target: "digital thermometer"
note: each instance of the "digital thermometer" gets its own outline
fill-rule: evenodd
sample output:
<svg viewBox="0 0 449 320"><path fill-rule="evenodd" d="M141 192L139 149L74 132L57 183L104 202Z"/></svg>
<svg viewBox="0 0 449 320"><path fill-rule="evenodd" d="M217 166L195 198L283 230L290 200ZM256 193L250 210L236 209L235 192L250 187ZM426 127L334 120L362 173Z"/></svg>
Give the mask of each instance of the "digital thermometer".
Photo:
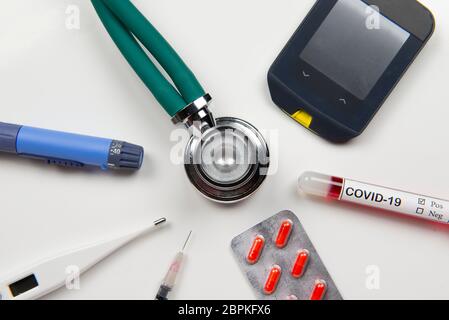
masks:
<svg viewBox="0 0 449 320"><path fill-rule="evenodd" d="M125 245L167 221L164 217L155 221L151 226L135 232L126 235L95 243L49 258L35 264L30 267L15 273L8 277L0 278L0 300L26 300L37 299L66 285L67 281L73 275L66 273L70 268L76 267L80 274L86 271Z"/></svg>

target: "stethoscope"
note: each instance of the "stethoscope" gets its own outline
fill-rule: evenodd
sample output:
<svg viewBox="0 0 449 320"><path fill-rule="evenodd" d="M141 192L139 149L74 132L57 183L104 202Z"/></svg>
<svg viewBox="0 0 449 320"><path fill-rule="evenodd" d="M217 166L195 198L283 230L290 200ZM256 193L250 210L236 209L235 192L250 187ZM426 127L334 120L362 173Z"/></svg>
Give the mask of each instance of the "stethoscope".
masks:
<svg viewBox="0 0 449 320"><path fill-rule="evenodd" d="M236 202L246 198L255 192L266 178L270 160L269 150L266 141L256 128L244 120L228 117L214 119L209 107L211 96L206 93L192 72L169 44L155 28L129 0L92 0L93 5L111 37L123 55L157 100L171 117L174 124L183 123L192 133L196 131L202 134L192 134L185 150L185 170L190 181L203 195L212 200L225 203ZM142 48L137 39L151 54L171 78L176 88L167 81Z"/></svg>

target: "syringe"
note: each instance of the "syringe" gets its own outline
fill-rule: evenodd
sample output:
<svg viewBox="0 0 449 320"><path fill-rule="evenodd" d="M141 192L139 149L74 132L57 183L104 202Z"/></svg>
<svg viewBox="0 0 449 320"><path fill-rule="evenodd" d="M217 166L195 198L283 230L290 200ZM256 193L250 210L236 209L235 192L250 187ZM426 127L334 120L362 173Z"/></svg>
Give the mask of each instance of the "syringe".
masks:
<svg viewBox="0 0 449 320"><path fill-rule="evenodd" d="M419 218L435 221L440 223L449 224L449 201L394 189L361 182L339 177L325 175L313 172L305 172L299 179L299 189L308 194L335 200L349 202L391 211Z"/></svg>
<svg viewBox="0 0 449 320"><path fill-rule="evenodd" d="M186 240L185 241L181 251L177 253L174 259L171 264L169 269L160 287L156 296L155 300L168 300L168 295L173 289L175 285L177 276L181 268L184 257L184 251L187 244L191 236L192 232L191 230Z"/></svg>

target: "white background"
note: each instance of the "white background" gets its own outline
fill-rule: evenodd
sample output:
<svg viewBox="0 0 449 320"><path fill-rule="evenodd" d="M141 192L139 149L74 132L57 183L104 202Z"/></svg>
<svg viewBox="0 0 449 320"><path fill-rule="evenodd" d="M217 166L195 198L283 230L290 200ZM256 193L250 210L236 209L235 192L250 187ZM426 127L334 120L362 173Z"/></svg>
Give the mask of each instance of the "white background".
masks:
<svg viewBox="0 0 449 320"><path fill-rule="evenodd" d="M171 221L165 229L136 241L85 274L79 291L58 290L47 299L152 299L171 260L190 230L194 231L182 277L172 297L186 299L251 299L255 297L231 253L230 242L234 236L283 209L291 209L299 216L344 297L348 299L449 299L449 228L367 209L309 199L296 193L296 179L304 170L314 170L441 197L449 198L448 138L449 2L442 0L423 1L435 14L437 25L436 33L364 134L347 145L332 145L308 132L288 118L271 102L266 81L266 73L272 62L313 5L314 0L235 0L221 1L199 0L134 0L136 4L177 49L215 99L212 108L216 116L230 115L249 120L261 130L278 130L280 141L272 150L277 171L252 198L240 204L227 207L208 202L190 186L182 166L171 164L169 156L173 144L169 138L173 127L167 116L123 59L107 35L88 0L3 0L0 4L0 121L127 140L146 147L145 163L141 171L132 175L58 168L8 155L0 155L0 275L73 247L131 231L164 215ZM68 30L65 25L67 5L78 5L81 11L81 30ZM366 268L372 264L380 268L380 290L368 290Z"/></svg>

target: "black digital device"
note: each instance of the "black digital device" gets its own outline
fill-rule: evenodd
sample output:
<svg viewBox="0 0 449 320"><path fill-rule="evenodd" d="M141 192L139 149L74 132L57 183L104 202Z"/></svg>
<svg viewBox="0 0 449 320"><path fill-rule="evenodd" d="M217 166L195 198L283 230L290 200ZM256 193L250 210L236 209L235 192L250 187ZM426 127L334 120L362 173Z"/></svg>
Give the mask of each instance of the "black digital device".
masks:
<svg viewBox="0 0 449 320"><path fill-rule="evenodd" d="M28 276L10 285L9 284L9 288L13 297L16 297L33 289L39 286L38 282L34 274L32 274Z"/></svg>
<svg viewBox="0 0 449 320"><path fill-rule="evenodd" d="M435 21L431 12L418 2L413 0L318 0L314 6L269 70L268 81L272 99L280 108L301 124L322 137L333 142L345 142L361 134L433 33L435 25Z"/></svg>

